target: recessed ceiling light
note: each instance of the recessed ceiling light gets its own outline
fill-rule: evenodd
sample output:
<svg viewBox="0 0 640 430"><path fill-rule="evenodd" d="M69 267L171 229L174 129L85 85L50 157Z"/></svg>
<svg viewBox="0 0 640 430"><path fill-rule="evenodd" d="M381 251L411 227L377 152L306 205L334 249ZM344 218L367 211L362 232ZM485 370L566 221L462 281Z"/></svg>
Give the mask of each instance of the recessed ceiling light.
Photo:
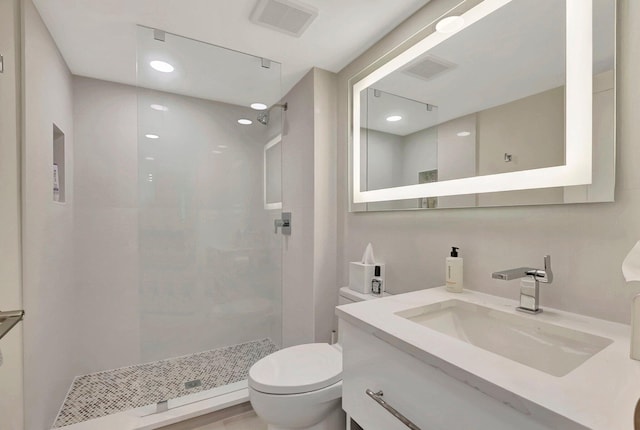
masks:
<svg viewBox="0 0 640 430"><path fill-rule="evenodd" d="M253 103L249 106L253 109L256 110L263 110L267 109L267 105L262 103Z"/></svg>
<svg viewBox="0 0 640 430"><path fill-rule="evenodd" d="M145 134L145 137L151 139L159 139L159 136L155 134Z"/></svg>
<svg viewBox="0 0 640 430"><path fill-rule="evenodd" d="M150 107L155 110L160 111L168 111L169 109L168 107L163 105L157 104L151 104Z"/></svg>
<svg viewBox="0 0 640 430"><path fill-rule="evenodd" d="M214 150L213 149L212 153L217 154L222 154L222 151Z"/></svg>
<svg viewBox="0 0 640 430"><path fill-rule="evenodd" d="M252 124L252 121L248 119L243 118L238 120L238 123L244 125L248 125Z"/></svg>
<svg viewBox="0 0 640 430"><path fill-rule="evenodd" d="M386 118L387 121L392 122L396 122L401 120L402 118L402 117L398 115L394 115Z"/></svg>
<svg viewBox="0 0 640 430"><path fill-rule="evenodd" d="M468 131L462 131L457 133L457 136L462 137L466 137L471 135L472 134Z"/></svg>
<svg viewBox="0 0 640 430"><path fill-rule="evenodd" d="M175 69L172 65L164 61L154 60L149 63L152 68L160 72L167 73L173 72Z"/></svg>
<svg viewBox="0 0 640 430"><path fill-rule="evenodd" d="M154 157L145 157L145 160L152 161L156 160L155 159Z"/></svg>
<svg viewBox="0 0 640 430"><path fill-rule="evenodd" d="M439 21L436 25L436 30L440 33L446 34L450 34L455 32L461 29L464 25L464 18L457 16L449 16Z"/></svg>
<svg viewBox="0 0 640 430"><path fill-rule="evenodd" d="M229 147L226 145L218 145L218 148L225 149Z"/></svg>

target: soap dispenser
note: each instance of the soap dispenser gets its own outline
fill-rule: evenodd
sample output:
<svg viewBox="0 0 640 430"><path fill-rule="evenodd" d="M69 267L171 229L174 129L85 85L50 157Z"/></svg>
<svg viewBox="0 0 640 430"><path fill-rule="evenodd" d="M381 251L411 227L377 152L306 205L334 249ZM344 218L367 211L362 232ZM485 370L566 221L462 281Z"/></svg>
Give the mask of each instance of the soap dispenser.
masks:
<svg viewBox="0 0 640 430"><path fill-rule="evenodd" d="M461 293L463 290L463 258L458 256L459 247L452 247L450 256L446 258L446 272L445 276L446 282L446 290L450 292Z"/></svg>

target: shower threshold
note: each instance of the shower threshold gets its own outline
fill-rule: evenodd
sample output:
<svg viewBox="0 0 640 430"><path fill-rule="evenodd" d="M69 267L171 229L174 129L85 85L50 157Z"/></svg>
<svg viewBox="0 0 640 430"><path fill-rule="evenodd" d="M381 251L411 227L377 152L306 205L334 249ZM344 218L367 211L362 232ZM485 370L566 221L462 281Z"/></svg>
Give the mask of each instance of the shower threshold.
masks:
<svg viewBox="0 0 640 430"><path fill-rule="evenodd" d="M268 338L181 357L80 376L75 379L59 413L53 428L68 430L89 430L114 429L149 430L219 410L248 401L247 378L249 368L258 360L277 350L277 346ZM168 399L167 410L159 413L157 404ZM197 386L187 389L184 384Z"/></svg>
<svg viewBox="0 0 640 430"><path fill-rule="evenodd" d="M229 408L249 401L248 387L246 380L225 386L204 391L169 401L169 408L166 412L156 413L156 405L149 405L105 416L58 428L62 430L149 430L158 429Z"/></svg>

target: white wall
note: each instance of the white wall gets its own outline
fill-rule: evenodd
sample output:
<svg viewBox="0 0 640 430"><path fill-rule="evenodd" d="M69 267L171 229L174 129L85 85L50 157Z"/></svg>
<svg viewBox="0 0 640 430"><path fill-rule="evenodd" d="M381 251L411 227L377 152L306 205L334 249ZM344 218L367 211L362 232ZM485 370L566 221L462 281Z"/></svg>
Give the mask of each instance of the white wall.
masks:
<svg viewBox="0 0 640 430"><path fill-rule="evenodd" d="M26 430L41 430L50 427L75 374L78 339L78 325L74 318L78 307L74 276L73 219L74 194L73 149L73 119L71 74L31 1L25 0L23 4L24 46L24 115L23 178L23 290L26 315L24 326L24 354ZM53 124L65 133L66 179L66 203L55 203L52 196Z"/></svg>
<svg viewBox="0 0 640 430"><path fill-rule="evenodd" d="M564 86L562 86L477 113L478 155L478 175L484 175L525 170L536 168L565 165L564 124ZM550 204L563 202L563 188L554 188L479 194L478 199L478 206L492 206L530 204L538 202ZM512 154L512 161L508 163L504 162L504 153Z"/></svg>
<svg viewBox="0 0 640 430"><path fill-rule="evenodd" d="M404 153L403 172L404 176L402 185L409 185L418 184L418 173L438 169L438 129L433 127L410 134L404 137Z"/></svg>
<svg viewBox="0 0 640 430"><path fill-rule="evenodd" d="M282 212L292 212L292 235L283 237L283 345L287 346L312 342L315 336L313 317L314 313L314 297L313 284L314 262L313 254L314 240L314 196L312 191L315 185L314 173L314 75L312 70L296 84L284 98L289 107L285 115L282 148L282 167L283 203Z"/></svg>
<svg viewBox="0 0 640 430"><path fill-rule="evenodd" d="M367 162L365 171L366 177L366 181L361 183L366 184L367 190L374 190L402 185L404 174L404 152L403 137L388 133L373 130L363 129L361 141L366 142L366 158Z"/></svg>
<svg viewBox="0 0 640 430"><path fill-rule="evenodd" d="M77 375L140 363L140 310L138 280L138 208L137 191L138 169L137 138L137 100L135 88L87 78L74 77L73 82L75 186L75 219L73 240L75 247L75 278L77 293L73 300L78 306L79 336L82 340L76 353L78 364L74 370Z"/></svg>
<svg viewBox="0 0 640 430"><path fill-rule="evenodd" d="M15 0L0 0L0 52L4 57L4 71L0 76L0 197L0 244L0 310L4 311L22 309L20 221L20 130L19 123L20 117L19 90L20 72L20 49L19 2ZM19 324L0 341L0 352L3 356L0 368L0 426L4 430L20 430L24 429L23 416L23 379L22 324Z"/></svg>
<svg viewBox="0 0 640 430"><path fill-rule="evenodd" d="M292 212L292 235L284 237L283 262L283 342L284 346L313 342L327 342L330 338L334 309L337 303L335 256L336 250L336 188L335 184L336 116L335 110L336 78L334 74L313 68L284 98L290 107L285 115L282 149L283 187L283 212Z"/></svg>
<svg viewBox="0 0 640 430"><path fill-rule="evenodd" d="M372 242L378 255L386 262L388 288L395 293L410 291L444 284L444 261L450 246L459 246L465 261L465 283L468 288L517 299L519 284L491 279L491 271L526 265L541 265L543 254L551 254L555 278L553 284L543 287L541 294L542 306L549 306L621 322L629 322L631 297L640 291L638 283L625 284L620 269L623 258L640 236L640 169L636 168L640 155L640 130L637 126L637 119L640 115L640 80L636 79L640 72L640 25L640 3L632 0L620 0L619 5L619 21L617 125L617 186L615 203L501 208L484 208L384 213L348 213L347 80L374 60L438 16L456 1L444 0L430 3L339 73L338 188L339 243L337 260L341 285L347 285L347 262L358 258L367 242Z"/></svg>
<svg viewBox="0 0 640 430"><path fill-rule="evenodd" d="M337 226L336 201L336 150L337 134L336 130L337 116L335 107L337 102L337 76L333 73L315 68L314 73L314 188L314 276L313 281L314 289L315 331L314 341L319 342L329 342L333 325L334 309L338 302L335 287L337 281L335 256L337 244L336 230Z"/></svg>
<svg viewBox="0 0 640 430"><path fill-rule="evenodd" d="M438 161L438 181L477 176L477 146L476 115L472 114L452 120L438 126L438 151L437 155ZM448 196L438 197L438 208L471 207L476 206L476 195L470 195ZM456 134L461 131L469 131L471 135L461 137Z"/></svg>

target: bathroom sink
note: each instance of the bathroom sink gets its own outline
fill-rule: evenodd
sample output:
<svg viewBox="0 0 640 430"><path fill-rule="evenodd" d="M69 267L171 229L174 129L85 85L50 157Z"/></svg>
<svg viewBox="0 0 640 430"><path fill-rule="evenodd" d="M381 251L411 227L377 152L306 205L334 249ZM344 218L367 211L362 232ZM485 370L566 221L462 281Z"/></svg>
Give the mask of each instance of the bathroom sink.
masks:
<svg viewBox="0 0 640 430"><path fill-rule="evenodd" d="M560 377L567 374L613 342L609 339L537 320L533 317L521 316L458 300L448 300L441 302L397 312L396 315L431 329L554 376Z"/></svg>

